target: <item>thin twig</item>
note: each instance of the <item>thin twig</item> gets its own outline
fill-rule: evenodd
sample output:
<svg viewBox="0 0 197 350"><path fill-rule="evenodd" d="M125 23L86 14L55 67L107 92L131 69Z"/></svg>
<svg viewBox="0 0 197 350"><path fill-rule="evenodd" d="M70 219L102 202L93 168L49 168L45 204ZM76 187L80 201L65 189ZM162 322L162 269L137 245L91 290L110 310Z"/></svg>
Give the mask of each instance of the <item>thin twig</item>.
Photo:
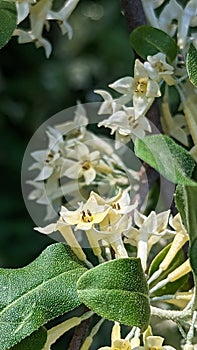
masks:
<svg viewBox="0 0 197 350"><path fill-rule="evenodd" d="M68 350L78 350L80 349L82 345L88 329L92 319L92 317L91 317L81 322L79 326L75 328L74 334L68 348Z"/></svg>

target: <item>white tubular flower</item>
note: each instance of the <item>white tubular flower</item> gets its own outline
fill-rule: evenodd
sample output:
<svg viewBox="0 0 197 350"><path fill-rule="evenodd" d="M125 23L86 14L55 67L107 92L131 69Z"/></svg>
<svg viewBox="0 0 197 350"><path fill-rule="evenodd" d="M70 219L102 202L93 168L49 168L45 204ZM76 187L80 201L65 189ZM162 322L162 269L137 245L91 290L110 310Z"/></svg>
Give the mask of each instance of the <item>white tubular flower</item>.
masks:
<svg viewBox="0 0 197 350"><path fill-rule="evenodd" d="M140 346L133 349L134 350L153 350L177 350L173 347L168 345L162 346L164 340L165 339L159 336L149 336L145 338L145 342L144 346Z"/></svg>
<svg viewBox="0 0 197 350"><path fill-rule="evenodd" d="M144 63L144 66L147 71L149 75L152 80L159 81L162 79L169 85L173 85L174 84L174 80L171 75L173 74L174 70L174 68L166 62L166 55L160 52L155 55L151 56L147 56L147 62Z"/></svg>
<svg viewBox="0 0 197 350"><path fill-rule="evenodd" d="M156 28L159 28L159 25L158 20L155 14L154 9L155 8L159 6L165 0L152 1L154 0L142 0L142 4L143 6L144 12L149 23L151 25Z"/></svg>
<svg viewBox="0 0 197 350"><path fill-rule="evenodd" d="M118 259L119 258L124 258L128 257L128 255L123 243L122 236L123 232L129 229L131 225L131 218L129 218L127 214L121 216L117 214L114 215L114 212L110 209L108 213L103 220L99 223L100 229L92 228L91 232L89 233L94 236L97 241L103 240L109 244L113 249Z"/></svg>
<svg viewBox="0 0 197 350"><path fill-rule="evenodd" d="M127 77L120 79L109 86L118 92L123 94L132 100L133 97L133 105L135 112L135 119L136 119L145 114L148 110L152 104L155 98L160 96L161 94L158 83L150 78L146 69L143 63L136 59L134 69L134 78L130 77Z"/></svg>
<svg viewBox="0 0 197 350"><path fill-rule="evenodd" d="M66 122L61 124L55 125L55 129L56 129L61 133L59 134L64 135L68 138L75 138L79 139L83 138L86 131L86 127L88 124L88 119L86 113L86 111L83 106L79 103L78 102L77 107L75 113L74 112L75 116L74 119L71 121Z"/></svg>
<svg viewBox="0 0 197 350"><path fill-rule="evenodd" d="M36 163L34 163L30 166L29 170L39 169L40 171L39 175L33 180L36 181L40 181L48 179L58 168L62 163L62 153L63 147L62 149L63 140L61 134L58 133L58 131L52 128L48 128L50 132L47 131L46 133L49 139L49 146L47 150L43 150L32 152L31 155L36 161Z"/></svg>
<svg viewBox="0 0 197 350"><path fill-rule="evenodd" d="M81 229L82 230L88 230L92 228L94 224L97 224L101 222L105 217L108 213L110 208L106 205L99 205L96 198L94 194L94 192L91 192L90 196L86 203L80 203L79 207L78 209L74 211L70 211L66 208L62 206L60 213L62 219L66 224L71 225L75 225L75 230Z"/></svg>
<svg viewBox="0 0 197 350"><path fill-rule="evenodd" d="M115 148L117 149L119 148L124 144L128 143L131 139L135 140L137 138L143 138L145 135L145 131L147 131L151 132L151 128L147 118L143 116L142 116L137 119L135 119L135 111L134 107L127 107L123 106L123 110L118 111L113 114L107 119L103 121L98 124L99 127L103 126L111 129L111 133L112 135L115 131Z"/></svg>
<svg viewBox="0 0 197 350"><path fill-rule="evenodd" d="M126 238L125 242L135 246L137 246L138 253L137 254L141 260L144 271L146 270L146 266L148 253L154 244L158 242L164 236L168 238L175 234L175 232L168 229L167 227L170 211L167 211L157 214L153 211L149 214L148 218L142 214L135 208L134 215L134 221L138 229L133 227L125 233Z"/></svg>
<svg viewBox="0 0 197 350"><path fill-rule="evenodd" d="M60 11L56 12L51 10L49 11L46 17L47 20L57 20L60 26L62 33L63 34L69 33L68 34L68 38L71 39L73 34L72 28L67 21L70 16L76 7L79 1L80 0L68 0Z"/></svg>
<svg viewBox="0 0 197 350"><path fill-rule="evenodd" d="M35 46L39 47L43 46L45 50L46 55L47 59L50 56L51 52L51 45L47 40L42 37L42 34L46 19L47 14L50 9L51 9L52 5L52 0L40 0L39 2L32 6L31 5L30 12L30 17L31 29L30 31L26 31L19 29L14 30L14 35L19 36L18 40L20 44L21 43L35 42Z"/></svg>
<svg viewBox="0 0 197 350"><path fill-rule="evenodd" d="M188 42L188 37L187 37L189 29L190 24L197 14L197 4L196 0L190 0L186 5L181 16L178 20L178 30L177 34L178 40L178 47L179 45L180 49L184 49L186 45Z"/></svg>
<svg viewBox="0 0 197 350"><path fill-rule="evenodd" d="M97 151L90 152L88 147L85 144L81 143L77 143L73 151L72 149L68 154L67 159L64 160L63 171L63 175L68 177L69 178L74 179L78 179L83 176L85 180L85 183L88 185L95 179L96 175L96 170L97 166L101 165L100 162L100 153L101 152Z"/></svg>
<svg viewBox="0 0 197 350"><path fill-rule="evenodd" d="M130 188L129 188L122 191L122 189L119 189L119 191L116 196L109 198L104 199L96 193L94 193L94 195L99 205L106 205L110 206L110 214L109 212L110 217L112 217L112 213L116 215L116 220L118 216L130 213L137 207L139 201L135 201L135 203L131 204L131 199L128 192L129 192ZM108 224L103 222L101 227L103 227ZM109 222L108 218L106 216L106 222Z"/></svg>
<svg viewBox="0 0 197 350"><path fill-rule="evenodd" d="M28 15L30 11L30 5L36 3L36 0L18 0L16 1L17 17L17 24L18 24L24 20Z"/></svg>
<svg viewBox="0 0 197 350"><path fill-rule="evenodd" d="M119 323L115 322L115 323L112 329L111 338L111 346L105 346L98 349L99 350L132 350L131 347L131 345L129 341L122 339L121 338L120 327Z"/></svg>
<svg viewBox="0 0 197 350"><path fill-rule="evenodd" d="M99 115L104 114L111 114L121 109L122 105L130 101L130 97L127 96L129 95L121 96L120 98L114 99L113 98L110 93L104 90L95 90L94 92L97 94L101 95L101 96L104 100L104 101L101 105L98 112Z"/></svg>
<svg viewBox="0 0 197 350"><path fill-rule="evenodd" d="M173 20L177 20L180 19L183 14L183 9L181 5L175 0L170 0L168 4L165 6L164 7L160 14L158 21L159 21L159 28L168 34L173 37L177 29L177 23L174 23Z"/></svg>

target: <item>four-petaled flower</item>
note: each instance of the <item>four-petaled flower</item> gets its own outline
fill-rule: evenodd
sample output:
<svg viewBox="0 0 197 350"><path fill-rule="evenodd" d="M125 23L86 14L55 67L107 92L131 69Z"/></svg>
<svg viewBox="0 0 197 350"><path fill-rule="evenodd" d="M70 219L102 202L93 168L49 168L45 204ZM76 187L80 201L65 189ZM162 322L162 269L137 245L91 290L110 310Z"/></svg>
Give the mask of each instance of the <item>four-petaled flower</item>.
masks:
<svg viewBox="0 0 197 350"><path fill-rule="evenodd" d="M166 57L163 53L159 52L158 54L151 56L147 56L147 60L144 64L144 66L147 71L149 75L149 76L152 80L159 81L162 79L169 85L173 85L174 84L174 80L172 77L173 71L174 73L174 68L166 62Z"/></svg>
<svg viewBox="0 0 197 350"><path fill-rule="evenodd" d="M153 245L159 241L163 237L169 238L175 234L175 232L170 230L167 228L170 211L169 210L161 213L157 214L152 210L148 217L147 217L141 213L135 208L134 215L134 222L138 228L133 227L125 233L126 238L125 242L137 246L138 252L138 257L141 258L142 265L144 270L146 270L147 257L149 252Z"/></svg>
<svg viewBox="0 0 197 350"><path fill-rule="evenodd" d="M97 151L90 152L88 147L84 144L78 142L73 150L70 150L70 152L68 152L67 159L64 160L64 164L62 172L63 175L68 177L69 178L73 179L77 179L83 176L85 180L85 183L88 185L95 179L96 175L96 169L100 164L100 153L101 152Z"/></svg>
<svg viewBox="0 0 197 350"><path fill-rule="evenodd" d="M145 114L148 110L152 104L155 98L161 96L161 94L157 80L152 80L149 75L143 63L138 59L136 59L134 69L134 77L125 77L118 80L109 86L116 91L127 96L133 101L133 105L135 112L135 119L136 119Z"/></svg>
<svg viewBox="0 0 197 350"><path fill-rule="evenodd" d="M111 134L115 133L115 147L116 149L120 148L123 144L125 144L129 142L131 138L135 141L136 138L143 138L145 135L145 131L151 132L151 127L149 123L147 118L143 116L135 120L135 111L134 107L128 107L122 106L123 109L116 112L112 114L109 118L102 121L98 124L99 127L103 126L111 129Z"/></svg>
<svg viewBox="0 0 197 350"><path fill-rule="evenodd" d="M75 225L75 230L81 229L82 230L88 230L92 228L94 224L97 224L101 222L105 217L108 213L110 208L106 205L99 205L96 198L94 194L94 192L91 192L90 196L86 203L80 203L79 207L77 210L73 211L69 211L66 207L62 206L61 208L60 215L64 222L65 222L70 225Z"/></svg>

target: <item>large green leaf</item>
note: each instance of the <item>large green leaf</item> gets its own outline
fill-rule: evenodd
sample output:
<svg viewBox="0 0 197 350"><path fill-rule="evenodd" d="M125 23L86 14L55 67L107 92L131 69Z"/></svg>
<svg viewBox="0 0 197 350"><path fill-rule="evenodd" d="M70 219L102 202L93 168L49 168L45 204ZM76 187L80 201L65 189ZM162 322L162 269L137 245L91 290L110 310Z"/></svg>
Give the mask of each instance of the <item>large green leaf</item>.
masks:
<svg viewBox="0 0 197 350"><path fill-rule="evenodd" d="M7 44L7 43L10 39L16 27L17 23L17 14L16 7L14 2L7 1L3 1L1 0L0 3L0 48Z"/></svg>
<svg viewBox="0 0 197 350"><path fill-rule="evenodd" d="M42 350L46 342L47 338L47 329L44 327L40 327L39 329L34 332L29 336L21 341L21 342L17 344L9 350Z"/></svg>
<svg viewBox="0 0 197 350"><path fill-rule="evenodd" d="M187 54L186 61L186 67L188 72L189 78L193 85L197 87L197 51L193 44L191 42L189 49L189 50Z"/></svg>
<svg viewBox="0 0 197 350"><path fill-rule="evenodd" d="M42 325L54 318L77 307L80 303L77 295L76 286L77 279L87 270L77 260L69 248L60 243L56 243L46 248L38 258L27 266L19 269L0 269L0 328L1 350L9 349L36 330Z"/></svg>
<svg viewBox="0 0 197 350"><path fill-rule="evenodd" d="M189 153L181 146L177 144L168 136L159 134L159 135L146 136L145 138L141 139L137 139L135 143L135 151L136 155L155 169L168 180L176 184L181 184L186 185L197 186L197 182L190 179L195 166L195 162Z"/></svg>
<svg viewBox="0 0 197 350"><path fill-rule="evenodd" d="M140 327L143 331L146 329L149 323L150 311L148 296L148 290L145 276L142 269L140 259L136 258L126 258L110 261L102 264L88 271L83 275L80 278L77 284L79 299L92 310L103 317L111 320L120 322L127 325Z"/></svg>
<svg viewBox="0 0 197 350"><path fill-rule="evenodd" d="M159 52L161 52L165 54L169 62L172 62L175 58L177 54L177 46L175 42L169 35L162 31L158 29L154 28L150 26L144 25L145 26L140 26L133 30L130 36L131 45L132 47L137 53L140 56L144 59L146 59L148 55L154 55L158 53Z"/></svg>

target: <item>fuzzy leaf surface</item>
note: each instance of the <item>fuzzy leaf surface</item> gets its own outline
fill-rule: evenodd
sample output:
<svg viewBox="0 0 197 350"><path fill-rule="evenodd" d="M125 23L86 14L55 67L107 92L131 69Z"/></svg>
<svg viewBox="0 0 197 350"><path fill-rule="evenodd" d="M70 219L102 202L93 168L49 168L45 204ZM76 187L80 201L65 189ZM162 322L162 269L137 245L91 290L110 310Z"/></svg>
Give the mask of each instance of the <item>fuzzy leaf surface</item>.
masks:
<svg viewBox="0 0 197 350"><path fill-rule="evenodd" d="M165 135L155 135L147 136L142 139L137 139L135 143L135 152L137 156L147 163L156 170L167 179L172 182L176 184L189 185L193 186L197 186L197 182L194 181L190 178L195 166L195 162L189 153L183 147L179 145L175 142L169 137Z"/></svg>
<svg viewBox="0 0 197 350"><path fill-rule="evenodd" d="M186 63L186 67L188 72L189 78L192 83L196 88L197 86L197 51L193 44L191 42L189 49L188 54L187 52Z"/></svg>
<svg viewBox="0 0 197 350"><path fill-rule="evenodd" d="M1 350L9 349L16 344L28 336L50 320L71 310L81 305L77 295L76 283L79 278L86 270L75 257L69 248L60 243L50 245L45 249L37 259L25 267L17 269L0 269L0 339L4 339L1 345Z"/></svg>
<svg viewBox="0 0 197 350"><path fill-rule="evenodd" d="M80 277L77 286L79 298L82 302L96 313L104 318L122 323L131 326L136 326L142 329L142 331L146 329L149 323L150 313L150 309L148 295L148 289L145 276L141 266L141 261L137 258L127 258L110 261L102 264L90 270Z"/></svg>
<svg viewBox="0 0 197 350"><path fill-rule="evenodd" d="M17 23L17 14L16 7L14 2L6 1L0 1L0 49L7 44L7 43L10 39L16 27Z"/></svg>

